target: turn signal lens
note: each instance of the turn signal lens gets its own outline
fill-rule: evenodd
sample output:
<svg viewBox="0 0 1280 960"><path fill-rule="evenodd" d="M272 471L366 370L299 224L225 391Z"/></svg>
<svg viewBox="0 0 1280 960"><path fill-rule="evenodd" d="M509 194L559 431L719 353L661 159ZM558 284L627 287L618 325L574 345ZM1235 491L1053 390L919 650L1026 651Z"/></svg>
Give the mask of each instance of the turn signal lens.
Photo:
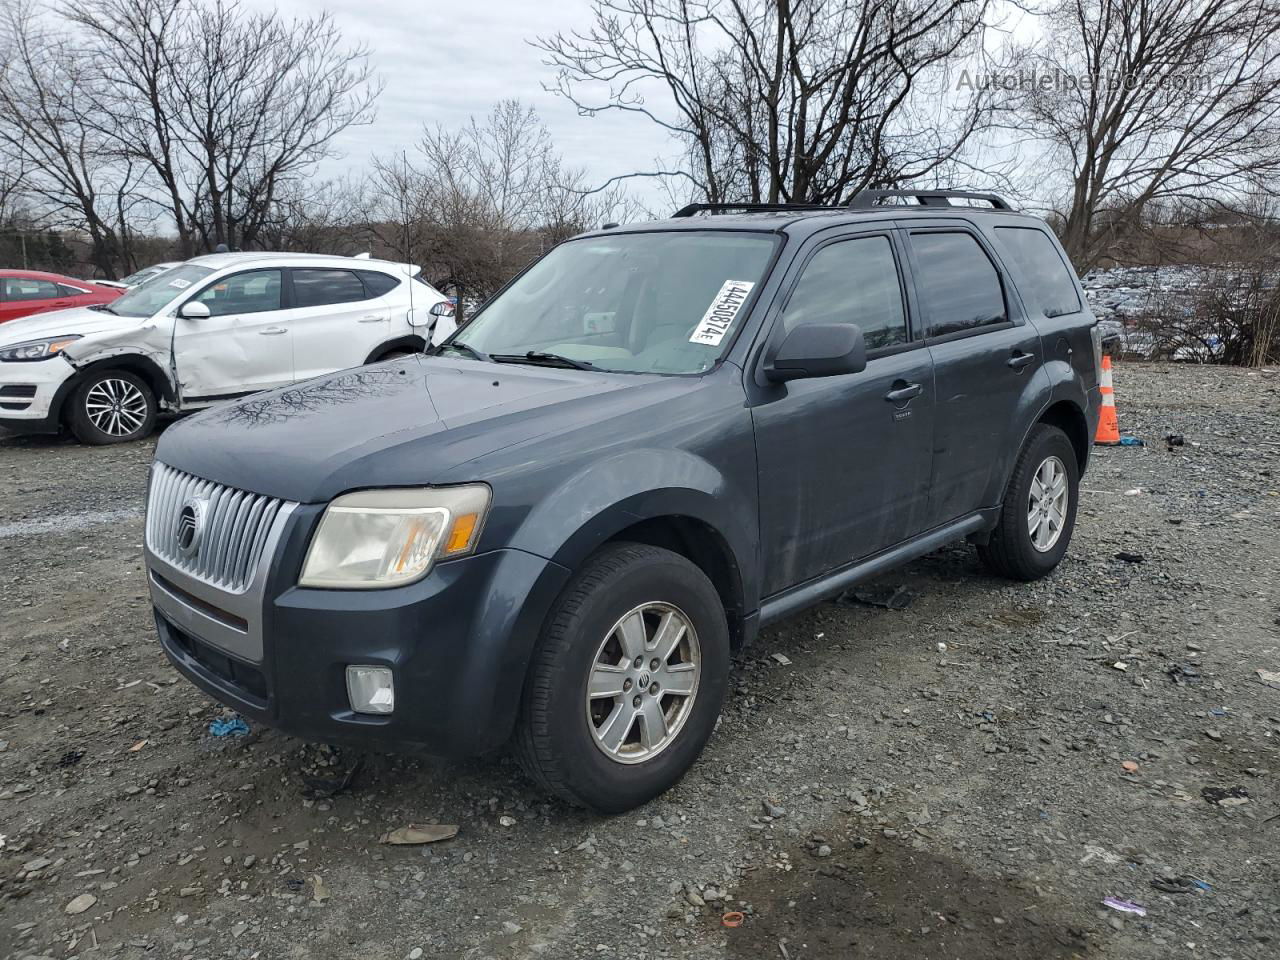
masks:
<svg viewBox="0 0 1280 960"><path fill-rule="evenodd" d="M473 535L478 527L479 517L476 513L461 515L455 519L444 548L442 552L446 555L452 555L468 551L473 545Z"/></svg>

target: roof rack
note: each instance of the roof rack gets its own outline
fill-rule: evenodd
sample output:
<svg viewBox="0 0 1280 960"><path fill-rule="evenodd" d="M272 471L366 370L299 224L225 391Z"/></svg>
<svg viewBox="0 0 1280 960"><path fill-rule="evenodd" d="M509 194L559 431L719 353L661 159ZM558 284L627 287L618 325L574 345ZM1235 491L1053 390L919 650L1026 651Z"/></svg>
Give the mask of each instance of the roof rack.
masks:
<svg viewBox="0 0 1280 960"><path fill-rule="evenodd" d="M949 190L875 189L861 190L847 205L851 208L866 208L881 205L885 198L912 198L920 206L957 206L950 201L957 199L982 200L989 203L994 210L1013 211L1013 207L1001 197L993 193Z"/></svg>
<svg viewBox="0 0 1280 960"><path fill-rule="evenodd" d="M795 212L809 210L832 210L832 206L819 204L757 203L719 203L695 202L682 207L673 214L672 218L686 218L702 212L714 214L734 212Z"/></svg>

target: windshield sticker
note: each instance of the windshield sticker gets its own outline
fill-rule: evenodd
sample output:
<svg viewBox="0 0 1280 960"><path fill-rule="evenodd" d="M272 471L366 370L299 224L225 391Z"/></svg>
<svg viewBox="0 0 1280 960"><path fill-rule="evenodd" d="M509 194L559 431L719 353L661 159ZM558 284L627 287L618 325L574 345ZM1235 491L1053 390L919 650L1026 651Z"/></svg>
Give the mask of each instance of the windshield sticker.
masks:
<svg viewBox="0 0 1280 960"><path fill-rule="evenodd" d="M184 279L178 278L170 281L169 286L178 289L185 289L191 285L191 281Z"/></svg>
<svg viewBox="0 0 1280 960"><path fill-rule="evenodd" d="M724 283L719 292L689 338L689 342L715 346L720 345L755 284L747 281L728 280Z"/></svg>

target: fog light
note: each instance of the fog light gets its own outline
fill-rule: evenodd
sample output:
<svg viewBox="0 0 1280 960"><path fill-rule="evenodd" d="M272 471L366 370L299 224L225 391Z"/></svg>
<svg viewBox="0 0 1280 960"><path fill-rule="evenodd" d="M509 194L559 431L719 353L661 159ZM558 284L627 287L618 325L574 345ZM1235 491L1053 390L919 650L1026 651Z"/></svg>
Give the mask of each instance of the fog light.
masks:
<svg viewBox="0 0 1280 960"><path fill-rule="evenodd" d="M346 678L349 700L352 710L359 713L374 714L390 714L394 708L394 683L391 669L384 667L349 665L346 670Z"/></svg>

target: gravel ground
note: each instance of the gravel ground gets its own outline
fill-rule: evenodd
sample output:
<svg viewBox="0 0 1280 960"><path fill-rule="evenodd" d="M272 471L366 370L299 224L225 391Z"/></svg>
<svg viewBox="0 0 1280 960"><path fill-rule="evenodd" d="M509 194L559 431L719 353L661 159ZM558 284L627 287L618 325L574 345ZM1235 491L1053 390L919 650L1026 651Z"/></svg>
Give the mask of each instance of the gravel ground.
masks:
<svg viewBox="0 0 1280 960"><path fill-rule="evenodd" d="M1077 536L1059 572L1037 585L1013 585L984 575L969 547L950 547L880 580L877 587L904 585L914 599L904 611L826 603L766 632L737 662L732 700L702 761L673 792L618 818L593 817L542 797L504 756L465 763L328 750L255 728L247 736L213 738L208 725L223 712L166 666L152 633L140 559L141 505L150 445L88 450L67 441L0 438L0 956L217 958L598 957L912 958L1202 957L1223 960L1280 956L1280 789L1280 684L1267 685L1257 671L1280 671L1280 397L1280 375L1235 370L1129 364L1116 370L1121 426L1146 439L1147 447L1100 449L1085 480ZM386 846L379 837L406 824L457 824L457 837L425 846ZM1103 906L1107 896L1143 905L1145 917ZM1187 445L1168 449L1162 437L1182 433ZM727 910L745 914L739 927L724 924Z"/></svg>

